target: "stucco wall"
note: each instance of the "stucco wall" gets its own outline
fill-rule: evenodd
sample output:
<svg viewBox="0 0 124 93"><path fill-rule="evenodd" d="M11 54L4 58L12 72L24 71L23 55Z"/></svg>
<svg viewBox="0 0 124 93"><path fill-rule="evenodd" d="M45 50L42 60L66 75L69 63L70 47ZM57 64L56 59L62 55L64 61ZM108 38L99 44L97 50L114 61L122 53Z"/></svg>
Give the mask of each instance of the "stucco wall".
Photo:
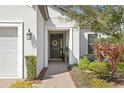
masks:
<svg viewBox="0 0 124 93"><path fill-rule="evenodd" d="M87 44L88 36L87 38L88 34L89 33L95 33L90 31L92 30L88 29L81 29L80 32L80 57L87 54L87 50L88 46Z"/></svg>
<svg viewBox="0 0 124 93"><path fill-rule="evenodd" d="M65 23L65 19L64 21L65 15L62 15L61 12L58 11L53 8L51 7L53 6L48 6L49 17L50 17L47 23L47 27L50 28L57 29L55 28L59 28L63 29L61 28L65 29L71 27L73 27L74 24L71 22L66 23L68 22Z"/></svg>
<svg viewBox="0 0 124 93"><path fill-rule="evenodd" d="M5 22L10 21L22 21L24 24L23 23L24 27L23 25L24 29L24 56L29 55L37 55L37 48L35 44L36 44L37 40L37 37L36 24L37 26L36 21L37 21L36 18L36 11L32 8L28 6L24 6L20 5L17 6L13 5L14 6L9 5L5 6L6 5L2 6L1 4L0 9L0 21L7 21ZM33 34L34 38L33 36L33 40L27 40L26 35L26 34L28 30L29 28L30 30ZM24 76L26 79L26 69L24 73L25 74ZM24 64L25 66L25 61Z"/></svg>
<svg viewBox="0 0 124 93"><path fill-rule="evenodd" d="M45 36L45 31L43 30L45 30L44 26L45 26L44 20L39 10L38 8L37 15L37 31L38 31L37 35L38 39L37 44L38 42L37 46L38 44L38 53L37 51L38 55L37 53L38 57L37 70L37 77L43 68L45 64L44 65L45 60L44 62L45 58L45 51L44 47L45 49L44 42L45 44L44 36L45 38L44 34Z"/></svg>

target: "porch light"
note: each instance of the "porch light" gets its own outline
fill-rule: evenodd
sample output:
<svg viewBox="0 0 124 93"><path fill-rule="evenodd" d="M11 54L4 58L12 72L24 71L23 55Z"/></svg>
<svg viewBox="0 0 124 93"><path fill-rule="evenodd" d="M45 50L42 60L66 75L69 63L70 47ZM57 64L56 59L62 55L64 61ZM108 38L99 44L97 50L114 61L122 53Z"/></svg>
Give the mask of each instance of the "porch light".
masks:
<svg viewBox="0 0 124 93"><path fill-rule="evenodd" d="M32 38L32 32L31 34L30 29L28 29L27 36L27 40L31 40Z"/></svg>

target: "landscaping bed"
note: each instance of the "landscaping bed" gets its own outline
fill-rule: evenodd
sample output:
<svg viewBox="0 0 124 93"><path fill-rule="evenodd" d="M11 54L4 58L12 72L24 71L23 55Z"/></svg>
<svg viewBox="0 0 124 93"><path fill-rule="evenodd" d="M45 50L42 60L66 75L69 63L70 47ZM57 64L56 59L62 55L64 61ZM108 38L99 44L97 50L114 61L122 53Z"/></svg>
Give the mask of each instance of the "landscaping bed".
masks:
<svg viewBox="0 0 124 93"><path fill-rule="evenodd" d="M102 62L97 62L95 61L91 62L87 59L86 58L82 58L81 57L80 62L81 63L73 65L69 67L68 68L70 75L73 81L76 86L76 87L81 88L111 88L124 87L124 78L123 73L124 73L123 71L124 67L124 63L120 62L120 66L119 64L116 74L111 79L109 67L108 63Z"/></svg>

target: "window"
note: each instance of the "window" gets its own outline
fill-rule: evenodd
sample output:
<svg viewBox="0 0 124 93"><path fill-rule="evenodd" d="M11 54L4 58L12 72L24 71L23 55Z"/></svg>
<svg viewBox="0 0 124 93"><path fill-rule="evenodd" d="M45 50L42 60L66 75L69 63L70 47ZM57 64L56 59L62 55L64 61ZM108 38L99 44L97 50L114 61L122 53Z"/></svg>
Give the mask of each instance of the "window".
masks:
<svg viewBox="0 0 124 93"><path fill-rule="evenodd" d="M18 33L17 27L0 27L0 37L17 37Z"/></svg>
<svg viewBox="0 0 124 93"><path fill-rule="evenodd" d="M88 34L88 54L93 54L93 47L92 47L96 38L97 38L98 34Z"/></svg>

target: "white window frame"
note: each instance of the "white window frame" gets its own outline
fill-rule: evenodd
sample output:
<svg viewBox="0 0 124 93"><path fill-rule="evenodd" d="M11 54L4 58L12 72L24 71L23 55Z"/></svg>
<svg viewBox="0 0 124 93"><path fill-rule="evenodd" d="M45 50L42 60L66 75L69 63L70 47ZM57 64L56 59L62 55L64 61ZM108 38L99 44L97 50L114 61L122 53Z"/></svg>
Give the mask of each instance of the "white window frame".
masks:
<svg viewBox="0 0 124 93"><path fill-rule="evenodd" d="M23 22L21 21L0 21L0 27L17 27L18 33L18 38L17 36L18 40L18 51L22 51L20 52L18 52L18 76L16 77L0 77L0 79L3 78L21 78L22 80L23 76L23 68L24 70L23 64L24 60L23 53Z"/></svg>

